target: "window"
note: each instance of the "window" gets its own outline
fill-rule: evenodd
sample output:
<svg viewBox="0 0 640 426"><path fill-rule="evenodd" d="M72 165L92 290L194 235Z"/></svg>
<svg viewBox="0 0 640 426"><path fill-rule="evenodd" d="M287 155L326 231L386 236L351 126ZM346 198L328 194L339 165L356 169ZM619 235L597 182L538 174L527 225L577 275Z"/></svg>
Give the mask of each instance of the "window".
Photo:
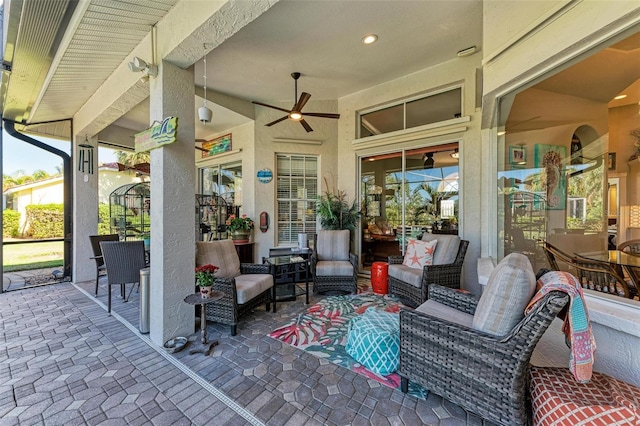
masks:
<svg viewBox="0 0 640 426"><path fill-rule="evenodd" d="M277 154L277 245L297 244L299 232L310 236L316 233L316 219L315 204L318 193L318 161L316 156L300 156Z"/></svg>
<svg viewBox="0 0 640 426"><path fill-rule="evenodd" d="M393 104L362 112L359 116L360 138L402 130L439 122L461 117L462 109L462 87L448 88L443 91L409 99Z"/></svg>
<svg viewBox="0 0 640 426"><path fill-rule="evenodd" d="M242 206L242 162L236 162L227 164L217 165L209 167L200 168L200 194L209 195L218 195L222 197L229 206L239 207Z"/></svg>

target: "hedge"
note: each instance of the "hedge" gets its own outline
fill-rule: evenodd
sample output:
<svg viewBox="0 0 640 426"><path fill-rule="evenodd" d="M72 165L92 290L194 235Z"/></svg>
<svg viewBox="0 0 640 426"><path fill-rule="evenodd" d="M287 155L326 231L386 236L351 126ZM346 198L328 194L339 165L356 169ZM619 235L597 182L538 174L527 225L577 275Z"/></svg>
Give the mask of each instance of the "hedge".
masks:
<svg viewBox="0 0 640 426"><path fill-rule="evenodd" d="M111 234L110 219L110 208L109 204L100 203L98 207L99 209L99 213L98 234L101 235Z"/></svg>
<svg viewBox="0 0 640 426"><path fill-rule="evenodd" d="M41 205L30 205L26 206L26 221L29 236L36 239L47 238L60 238L64 237L64 216L62 204L43 204Z"/></svg>
<svg viewBox="0 0 640 426"><path fill-rule="evenodd" d="M3 237L19 237L19 228L20 214L18 211L7 209L3 210Z"/></svg>

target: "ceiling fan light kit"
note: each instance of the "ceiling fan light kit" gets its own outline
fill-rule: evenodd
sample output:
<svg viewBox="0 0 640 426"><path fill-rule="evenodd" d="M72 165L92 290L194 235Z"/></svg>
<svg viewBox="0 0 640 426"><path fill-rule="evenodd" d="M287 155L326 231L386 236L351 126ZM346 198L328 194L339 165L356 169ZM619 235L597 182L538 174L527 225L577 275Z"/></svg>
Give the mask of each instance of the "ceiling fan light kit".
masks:
<svg viewBox="0 0 640 426"><path fill-rule="evenodd" d="M281 111L288 114L265 125L265 126L269 127L288 119L299 122L307 132L312 132L313 130L309 124L305 121L304 116L338 119L340 118L340 114L330 113L318 113L302 112L303 108L310 98L312 96L308 93L302 92L299 98L298 97L297 81L301 75L298 71L291 74L291 75L295 82L295 89L294 100L298 99L296 102L290 110L256 101L253 101L252 103Z"/></svg>

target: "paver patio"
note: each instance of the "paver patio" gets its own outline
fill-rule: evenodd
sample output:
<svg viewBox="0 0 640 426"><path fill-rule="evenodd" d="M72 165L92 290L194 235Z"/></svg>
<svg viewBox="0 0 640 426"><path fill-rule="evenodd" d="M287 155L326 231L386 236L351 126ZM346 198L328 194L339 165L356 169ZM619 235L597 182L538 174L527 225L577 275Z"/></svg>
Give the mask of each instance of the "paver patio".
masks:
<svg viewBox="0 0 640 426"><path fill-rule="evenodd" d="M99 298L93 298L92 281L76 285L63 283L0 294L0 331L0 424L222 424L315 425L376 424L411 424L450 425L483 424L480 419L432 393L425 401L409 396L269 337L268 333L305 308L302 296L295 302L281 303L277 315L260 308L239 324L237 336L230 336L229 327L211 323L208 327L209 336L220 341L211 356L191 355L185 350L171 355L152 345L147 337L138 333L138 294L134 291L128 304L115 298L112 318L105 313L106 287L102 283Z"/></svg>

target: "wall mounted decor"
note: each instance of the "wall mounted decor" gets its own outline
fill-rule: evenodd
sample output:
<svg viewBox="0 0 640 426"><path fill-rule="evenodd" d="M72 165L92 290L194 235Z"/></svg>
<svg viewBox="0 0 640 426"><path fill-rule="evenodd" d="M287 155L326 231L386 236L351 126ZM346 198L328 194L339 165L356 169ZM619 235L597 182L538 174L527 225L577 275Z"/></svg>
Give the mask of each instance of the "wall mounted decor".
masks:
<svg viewBox="0 0 640 426"><path fill-rule="evenodd" d="M616 153L614 152L610 153L608 153L608 170L611 171L615 171L616 167Z"/></svg>
<svg viewBox="0 0 640 426"><path fill-rule="evenodd" d="M273 173L270 169L266 168L267 169L262 169L257 172L257 177L260 183L267 183L271 182L273 177Z"/></svg>
<svg viewBox="0 0 640 426"><path fill-rule="evenodd" d="M510 148L509 163L512 164L522 164L522 165L526 164L526 147L522 146L511 146Z"/></svg>
<svg viewBox="0 0 640 426"><path fill-rule="evenodd" d="M219 154L226 152L231 151L232 147L232 134L227 134L202 143L202 148L207 151L202 151L202 158L206 158L214 155Z"/></svg>
<svg viewBox="0 0 640 426"><path fill-rule="evenodd" d="M547 203L546 210L562 210L566 208L566 177L563 162L567 158L565 146L560 146L540 144L535 144L535 167L539 168L543 168L543 173L545 177L545 183Z"/></svg>

